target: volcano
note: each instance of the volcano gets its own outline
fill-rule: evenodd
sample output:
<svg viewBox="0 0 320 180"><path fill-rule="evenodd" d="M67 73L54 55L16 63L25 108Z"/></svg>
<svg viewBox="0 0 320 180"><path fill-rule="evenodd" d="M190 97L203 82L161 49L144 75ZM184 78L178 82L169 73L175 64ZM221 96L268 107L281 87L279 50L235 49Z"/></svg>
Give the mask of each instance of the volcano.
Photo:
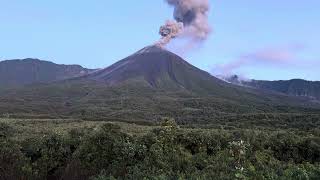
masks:
<svg viewBox="0 0 320 180"><path fill-rule="evenodd" d="M128 57L106 68L81 78L83 79L92 80L105 83L110 86L118 85L122 83L130 83L130 82L147 84L154 88L159 89L173 90L174 89L183 89L203 93L213 91L220 87L224 82L210 75L210 74L195 67L190 64L177 55L159 46L149 46L142 49Z"/></svg>

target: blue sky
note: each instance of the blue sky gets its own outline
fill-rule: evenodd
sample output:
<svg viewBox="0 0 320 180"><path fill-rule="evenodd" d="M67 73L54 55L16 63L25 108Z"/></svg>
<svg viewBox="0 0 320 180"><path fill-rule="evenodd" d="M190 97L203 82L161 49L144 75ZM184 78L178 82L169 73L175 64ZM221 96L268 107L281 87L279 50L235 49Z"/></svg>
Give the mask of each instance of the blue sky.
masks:
<svg viewBox="0 0 320 180"><path fill-rule="evenodd" d="M166 20L172 18L172 8L168 7L162 0L121 1L117 0L92 0L88 1L64 0L47 1L39 0L0 0L0 60L23 58L37 58L61 64L78 64L90 68L98 68L107 66L158 40L158 29ZM320 80L320 48L319 44L320 40L320 1L316 0L293 1L289 0L210 0L212 6L209 16L209 20L214 30L209 39L200 47L186 54L180 54L192 64L213 74L228 73L237 73L249 78L274 80L279 79L304 78L310 80Z"/></svg>

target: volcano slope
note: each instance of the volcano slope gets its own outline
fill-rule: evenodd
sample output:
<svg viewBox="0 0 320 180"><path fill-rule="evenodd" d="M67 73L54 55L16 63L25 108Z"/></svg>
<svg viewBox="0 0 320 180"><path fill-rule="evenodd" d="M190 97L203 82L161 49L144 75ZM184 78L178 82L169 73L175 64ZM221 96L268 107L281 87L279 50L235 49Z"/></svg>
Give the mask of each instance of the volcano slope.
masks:
<svg viewBox="0 0 320 180"><path fill-rule="evenodd" d="M32 85L0 92L0 113L7 116L20 117L75 117L92 120L101 120L145 122L155 122L164 117L174 117L179 124L206 124L232 126L258 126L262 122L271 126L281 126L290 122L294 122L294 127L308 124L312 126L320 125L318 120L320 116L319 104L311 102L307 99L293 97L266 91L258 90L232 85L218 79L188 63L180 57L166 50L156 46L149 46L122 60L102 70L80 77L53 83Z"/></svg>

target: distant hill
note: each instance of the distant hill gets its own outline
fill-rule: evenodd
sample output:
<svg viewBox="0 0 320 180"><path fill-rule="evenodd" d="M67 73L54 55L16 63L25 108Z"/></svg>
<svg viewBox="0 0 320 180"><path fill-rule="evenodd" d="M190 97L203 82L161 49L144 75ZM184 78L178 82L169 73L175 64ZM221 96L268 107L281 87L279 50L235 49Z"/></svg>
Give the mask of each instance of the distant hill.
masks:
<svg viewBox="0 0 320 180"><path fill-rule="evenodd" d="M209 123L235 121L242 119L250 119L270 117L277 117L292 120L291 116L298 118L320 113L320 104L313 102L308 98L302 97L293 97L282 94L234 85L221 80L191 65L177 55L157 46L149 46L108 67L86 75L45 84L36 84L0 92L0 116L10 114L21 117L32 115L40 115L46 117L74 117L93 120L146 121L156 121L163 117L174 117L180 124L199 123Z"/></svg>
<svg viewBox="0 0 320 180"><path fill-rule="evenodd" d="M35 59L24 59L20 60L10 60L0 61L0 87L14 87L19 86L36 83L47 83L60 80L71 78L87 74L93 70L88 69L84 68L79 65L61 65L46 61Z"/></svg>
<svg viewBox="0 0 320 180"><path fill-rule="evenodd" d="M223 79L229 82L235 84L252 87L254 88L266 90L273 91L293 96L306 97L313 99L315 99L320 100L320 81L308 81L300 79L284 80L273 81L251 80L244 80L240 78L236 75L234 75Z"/></svg>

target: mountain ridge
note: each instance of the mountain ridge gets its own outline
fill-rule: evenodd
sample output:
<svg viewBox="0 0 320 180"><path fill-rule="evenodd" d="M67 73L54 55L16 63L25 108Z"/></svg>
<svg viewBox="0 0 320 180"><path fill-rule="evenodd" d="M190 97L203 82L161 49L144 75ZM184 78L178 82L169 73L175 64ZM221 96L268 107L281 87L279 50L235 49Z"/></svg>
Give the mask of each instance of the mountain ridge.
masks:
<svg viewBox="0 0 320 180"><path fill-rule="evenodd" d="M242 79L238 76L237 75L233 75L228 77L224 77L220 76L224 80L230 83L243 86L259 89L277 92L293 96L302 97L308 97L308 98L320 100L320 81L310 81L302 79L280 80L269 81L265 80L246 79Z"/></svg>
<svg viewBox="0 0 320 180"><path fill-rule="evenodd" d="M6 60L0 61L0 86L5 87L15 87L22 86L35 83L48 83L52 82L71 78L84 75L92 72L95 70L84 68L79 65L72 65L56 64L52 62L37 59L29 58L24 59L20 59Z"/></svg>

